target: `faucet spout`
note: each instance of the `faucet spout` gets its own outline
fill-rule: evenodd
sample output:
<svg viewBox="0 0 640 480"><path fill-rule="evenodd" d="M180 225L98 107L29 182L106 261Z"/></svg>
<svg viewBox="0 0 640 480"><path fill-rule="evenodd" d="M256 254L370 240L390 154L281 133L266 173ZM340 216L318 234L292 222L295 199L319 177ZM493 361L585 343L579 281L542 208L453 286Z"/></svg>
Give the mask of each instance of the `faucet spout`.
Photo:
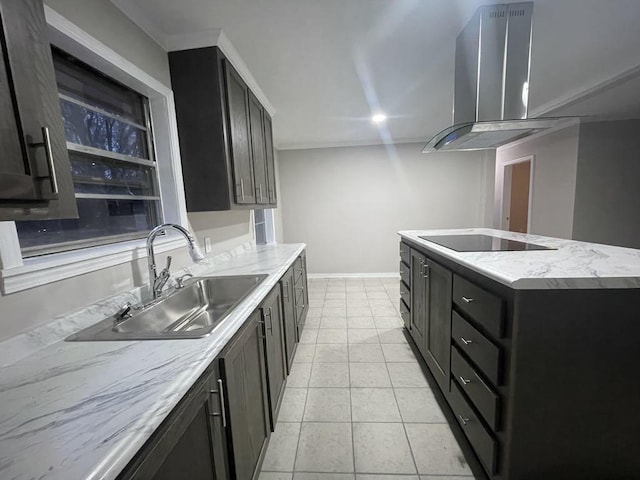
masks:
<svg viewBox="0 0 640 480"><path fill-rule="evenodd" d="M190 256L194 262L199 262L203 261L205 257L198 246L194 237L188 230L181 226L176 224L161 224L153 229L148 235L146 243L149 277L149 281L152 300L161 297L162 289L169 277L170 259L166 267L158 274L156 265L154 247L154 242L158 235L170 229L177 231L184 236L187 241Z"/></svg>

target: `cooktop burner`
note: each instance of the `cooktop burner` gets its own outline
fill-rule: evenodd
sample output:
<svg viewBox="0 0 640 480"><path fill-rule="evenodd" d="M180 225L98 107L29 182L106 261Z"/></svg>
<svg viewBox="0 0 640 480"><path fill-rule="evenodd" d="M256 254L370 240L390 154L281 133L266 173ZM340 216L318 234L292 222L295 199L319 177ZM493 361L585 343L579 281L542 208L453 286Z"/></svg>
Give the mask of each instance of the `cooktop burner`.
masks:
<svg viewBox="0 0 640 480"><path fill-rule="evenodd" d="M420 238L459 252L490 251L516 251L539 250L556 250L556 249L540 245L486 235L478 234L468 234L466 235L444 235L418 236Z"/></svg>

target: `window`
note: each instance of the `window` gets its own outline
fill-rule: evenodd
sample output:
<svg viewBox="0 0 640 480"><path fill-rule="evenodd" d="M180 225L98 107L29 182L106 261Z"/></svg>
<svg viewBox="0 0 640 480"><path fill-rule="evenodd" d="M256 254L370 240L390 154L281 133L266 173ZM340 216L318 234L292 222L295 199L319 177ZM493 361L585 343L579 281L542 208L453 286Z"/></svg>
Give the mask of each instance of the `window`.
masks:
<svg viewBox="0 0 640 480"><path fill-rule="evenodd" d="M162 220L160 197L152 137L148 98L109 78L60 50L53 49L54 64L79 214L79 219L15 222L23 257L27 257L146 237L150 230Z"/></svg>

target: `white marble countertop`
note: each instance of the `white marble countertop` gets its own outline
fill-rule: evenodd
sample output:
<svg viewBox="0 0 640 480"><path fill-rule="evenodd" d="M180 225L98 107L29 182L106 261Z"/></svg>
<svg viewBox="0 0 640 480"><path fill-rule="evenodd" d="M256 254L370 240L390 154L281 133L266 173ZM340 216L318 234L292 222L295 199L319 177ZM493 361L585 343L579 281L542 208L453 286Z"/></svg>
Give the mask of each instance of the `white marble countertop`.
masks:
<svg viewBox="0 0 640 480"><path fill-rule="evenodd" d="M125 341L100 342L70 342L58 341L0 370L0 479L115 479L144 443L256 308L304 248L304 244L259 246L233 256L196 274L229 275L265 273L269 275L232 313L209 337L192 340ZM94 323L117 310L117 304L106 301L87 309L85 315Z"/></svg>
<svg viewBox="0 0 640 480"><path fill-rule="evenodd" d="M591 289L614 288L640 288L640 250L627 248L490 229L475 228L471 229L405 231L398 232L401 237L412 241L457 263L515 289ZM508 251L500 252L458 252L419 238L425 235L451 235L454 234L482 234L532 243L557 249L555 250Z"/></svg>

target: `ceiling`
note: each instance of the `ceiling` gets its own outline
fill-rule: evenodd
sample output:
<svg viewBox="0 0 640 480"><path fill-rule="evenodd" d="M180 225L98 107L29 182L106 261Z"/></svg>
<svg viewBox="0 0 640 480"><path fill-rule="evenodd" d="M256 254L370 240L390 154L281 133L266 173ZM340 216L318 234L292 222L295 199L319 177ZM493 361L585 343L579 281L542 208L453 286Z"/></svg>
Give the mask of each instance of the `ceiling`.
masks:
<svg viewBox="0 0 640 480"><path fill-rule="evenodd" d="M160 44L167 47L170 37L222 29L242 58L259 86L275 109L274 131L276 146L282 149L413 141L423 141L451 123L452 114L455 38L479 5L509 2L483 0L182 0L111 0ZM625 116L640 114L640 81L634 81L640 62L640 0L534 0L534 27L530 87L530 115L562 114L565 107L573 114L615 115L624 111ZM370 115L383 111L389 118L382 128L371 123ZM588 101L579 100L584 92L588 92Z"/></svg>

